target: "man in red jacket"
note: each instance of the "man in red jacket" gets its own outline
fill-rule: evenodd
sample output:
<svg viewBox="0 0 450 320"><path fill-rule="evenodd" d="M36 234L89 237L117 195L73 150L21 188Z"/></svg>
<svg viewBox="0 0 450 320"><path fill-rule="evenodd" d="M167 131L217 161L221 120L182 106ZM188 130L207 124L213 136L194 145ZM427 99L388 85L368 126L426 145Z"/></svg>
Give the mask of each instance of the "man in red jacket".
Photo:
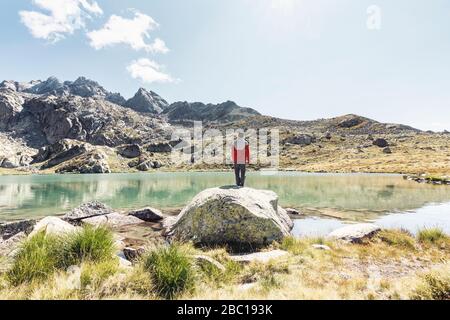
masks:
<svg viewBox="0 0 450 320"><path fill-rule="evenodd" d="M234 163L235 176L236 180L236 185L244 188L245 180L246 164L249 164L250 154L250 150L249 145L244 138L244 132L239 132L236 140L233 145L232 152L232 159Z"/></svg>

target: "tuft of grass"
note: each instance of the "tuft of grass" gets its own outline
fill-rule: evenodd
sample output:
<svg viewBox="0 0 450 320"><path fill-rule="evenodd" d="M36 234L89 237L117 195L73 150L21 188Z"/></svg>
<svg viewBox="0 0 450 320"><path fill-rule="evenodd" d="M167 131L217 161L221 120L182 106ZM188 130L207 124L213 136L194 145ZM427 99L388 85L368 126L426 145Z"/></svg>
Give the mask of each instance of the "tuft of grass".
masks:
<svg viewBox="0 0 450 320"><path fill-rule="evenodd" d="M67 235L62 238L59 255L58 264L59 268L66 268L72 265L77 265L84 261L89 262L101 262L109 260L113 257L115 249L113 234L109 229L103 226L98 227L86 226L80 231Z"/></svg>
<svg viewBox="0 0 450 320"><path fill-rule="evenodd" d="M443 240L446 240L448 237L443 231L442 229L435 227L437 228L426 228L419 231L417 235L419 242L424 243L433 243L433 244Z"/></svg>
<svg viewBox="0 0 450 320"><path fill-rule="evenodd" d="M299 255L303 253L309 246L303 241L294 237L290 236L289 237L285 237L280 244L280 249L285 250L295 255Z"/></svg>
<svg viewBox="0 0 450 320"><path fill-rule="evenodd" d="M399 229L401 230L383 230L379 232L378 236L381 241L386 243L389 245L407 249L414 249L415 247L415 240L414 238L408 231Z"/></svg>
<svg viewBox="0 0 450 320"><path fill-rule="evenodd" d="M80 279L81 288L86 289L95 289L101 286L104 281L113 276L118 272L119 268L119 264L117 259L111 259L96 263L89 262L83 265L81 274Z"/></svg>
<svg viewBox="0 0 450 320"><path fill-rule="evenodd" d="M14 258L13 264L11 268L7 273L7 279L12 285L16 286L26 282L30 282L34 280L44 280L50 276L54 272L57 259L55 254L55 250L58 240L55 236L46 236L44 232L41 232L23 242L17 254Z"/></svg>
<svg viewBox="0 0 450 320"><path fill-rule="evenodd" d="M450 273L448 270L444 272L431 272L423 276L422 281L416 289L411 294L410 298L416 300L450 300Z"/></svg>
<svg viewBox="0 0 450 320"><path fill-rule="evenodd" d="M172 299L183 293L193 291L195 284L195 274L194 265L190 256L182 246L174 243L169 246L155 249L148 254L144 259L144 267L150 274L151 279L154 286L160 296L167 299Z"/></svg>
<svg viewBox="0 0 450 320"><path fill-rule="evenodd" d="M89 226L85 226L81 231L64 236L46 235L45 232L41 232L26 240L19 249L18 253L14 258L13 264L11 268L7 273L7 277L10 283L15 286L26 282L30 282L34 280L44 280L57 270L64 270L73 265L78 265L85 261L88 262L101 262L112 258L115 250L113 236L109 230L103 227L96 228Z"/></svg>
<svg viewBox="0 0 450 320"><path fill-rule="evenodd" d="M242 270L242 265L238 262L235 261L230 258L229 254L225 248L219 248L210 250L205 253L208 256L212 258L220 263L225 267L225 271L220 270L210 264L200 263L199 268L202 276L210 283L218 287L220 287L225 284L229 284L236 280Z"/></svg>

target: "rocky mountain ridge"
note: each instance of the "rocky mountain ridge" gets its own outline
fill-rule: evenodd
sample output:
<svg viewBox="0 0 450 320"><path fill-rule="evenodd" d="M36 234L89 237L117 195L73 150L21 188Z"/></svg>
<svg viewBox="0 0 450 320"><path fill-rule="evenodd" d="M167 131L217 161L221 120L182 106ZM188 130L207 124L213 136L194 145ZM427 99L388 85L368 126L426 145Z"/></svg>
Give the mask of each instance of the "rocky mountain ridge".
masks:
<svg viewBox="0 0 450 320"><path fill-rule="evenodd" d="M0 84L0 143L6 146L0 150L0 168L30 168L34 170L53 170L57 172L107 172L135 170L145 171L162 167L171 167L170 152L181 141L171 141L172 131L179 127L191 129L193 121L202 121L204 129L211 128L222 130L241 128L246 129L280 129L281 157L282 166L316 171L327 166L334 170L343 167L332 158L343 155L341 160L348 164L347 158L355 158L364 170L392 172L391 166L387 170L379 164L380 152L383 156L398 157L400 148L407 155L401 160L388 162L396 168L416 154L440 150L438 160L430 164L440 173L450 159L445 150L450 148L447 133L426 133L406 125L381 123L371 119L352 114L334 118L309 121L286 120L263 115L251 108L242 108L232 101L216 104L177 102L170 104L154 92L141 88L131 99L126 100L119 94L111 93L94 81L81 77L73 82L62 82L53 77L43 81L34 81L27 83L4 81ZM185 145L189 148L191 141L185 141ZM323 163L317 165L319 158ZM433 146L428 142L433 139Z"/></svg>

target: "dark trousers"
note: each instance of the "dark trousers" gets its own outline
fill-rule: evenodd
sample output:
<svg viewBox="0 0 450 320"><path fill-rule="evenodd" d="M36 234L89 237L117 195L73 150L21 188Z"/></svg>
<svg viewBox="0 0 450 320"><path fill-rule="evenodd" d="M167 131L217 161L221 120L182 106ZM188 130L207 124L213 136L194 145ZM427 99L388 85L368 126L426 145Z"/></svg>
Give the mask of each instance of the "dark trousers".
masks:
<svg viewBox="0 0 450 320"><path fill-rule="evenodd" d="M234 167L235 171L236 185L239 186L243 187L245 183L245 179L246 165L244 164L235 164Z"/></svg>

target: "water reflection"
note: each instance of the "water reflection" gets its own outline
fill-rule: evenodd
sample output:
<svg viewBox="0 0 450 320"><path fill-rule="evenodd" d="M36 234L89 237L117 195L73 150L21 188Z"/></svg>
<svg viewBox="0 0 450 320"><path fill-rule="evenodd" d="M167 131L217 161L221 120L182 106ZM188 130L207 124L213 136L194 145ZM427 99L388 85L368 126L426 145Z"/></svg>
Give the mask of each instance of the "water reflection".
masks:
<svg viewBox="0 0 450 320"><path fill-rule="evenodd" d="M200 191L209 187L233 184L233 177L232 173L159 173L155 174L70 175L30 176L0 176L0 220L44 216L62 213L84 202L96 199L118 209L135 208L149 205L161 208L182 207ZM420 208L430 203L441 203L450 202L450 187L425 185L402 180L401 176L360 174L348 175L283 173L273 176L266 176L254 173L249 175L247 182L250 187L273 190L279 194L281 205L321 210L322 215L332 208L335 216L337 211L346 219L361 219L370 217L375 218L385 212L401 212Z"/></svg>

